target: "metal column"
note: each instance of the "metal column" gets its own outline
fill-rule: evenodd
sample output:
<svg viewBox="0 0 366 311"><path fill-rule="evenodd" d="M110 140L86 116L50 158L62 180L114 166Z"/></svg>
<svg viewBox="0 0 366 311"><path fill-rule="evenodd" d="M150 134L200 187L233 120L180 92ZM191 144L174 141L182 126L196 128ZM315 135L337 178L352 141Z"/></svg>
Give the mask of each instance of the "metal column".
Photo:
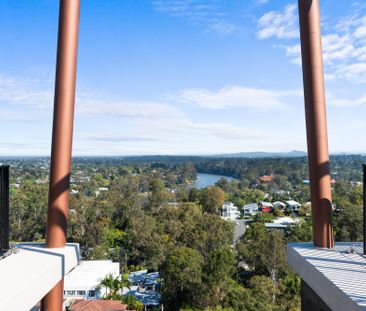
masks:
<svg viewBox="0 0 366 311"><path fill-rule="evenodd" d="M332 200L330 182L329 160L327 130L324 84L321 35L320 28L320 17L319 0L298 0L299 12L303 76L307 136L308 154L312 210L313 236L314 245L320 247L332 248L334 243L332 220Z"/></svg>
<svg viewBox="0 0 366 311"><path fill-rule="evenodd" d="M48 205L47 236L46 241L47 247L52 248L64 247L66 243L67 220L69 199L69 185L71 166L72 144L75 91L77 54L80 0L61 0L60 3L58 39L55 91L53 125L50 177ZM43 304L44 308L48 311L61 311L63 302L63 279L46 295Z"/></svg>
<svg viewBox="0 0 366 311"><path fill-rule="evenodd" d="M366 255L366 164L363 164L363 254Z"/></svg>
<svg viewBox="0 0 366 311"><path fill-rule="evenodd" d="M7 251L9 248L9 165L0 165L0 255Z"/></svg>

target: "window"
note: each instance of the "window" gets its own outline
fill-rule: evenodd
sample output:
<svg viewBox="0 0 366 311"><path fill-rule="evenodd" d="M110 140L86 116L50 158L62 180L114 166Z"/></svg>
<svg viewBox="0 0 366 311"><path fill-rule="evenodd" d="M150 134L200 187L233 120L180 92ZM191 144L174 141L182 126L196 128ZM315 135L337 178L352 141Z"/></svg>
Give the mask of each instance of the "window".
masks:
<svg viewBox="0 0 366 311"><path fill-rule="evenodd" d="M91 297L95 297L95 290L91 290L88 292L88 296Z"/></svg>
<svg viewBox="0 0 366 311"><path fill-rule="evenodd" d="M77 295L80 296L85 296L86 292L87 291L82 290L78 290L80 291L77 291Z"/></svg>

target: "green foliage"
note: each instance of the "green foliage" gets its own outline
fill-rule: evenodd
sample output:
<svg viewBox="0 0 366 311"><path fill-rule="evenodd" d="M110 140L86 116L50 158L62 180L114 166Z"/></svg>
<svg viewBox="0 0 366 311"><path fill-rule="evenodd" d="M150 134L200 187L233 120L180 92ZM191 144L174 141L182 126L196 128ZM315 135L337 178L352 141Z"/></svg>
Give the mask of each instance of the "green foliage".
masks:
<svg viewBox="0 0 366 311"><path fill-rule="evenodd" d="M236 257L234 251L229 247L224 247L218 248L212 250L208 257L204 268L206 277L204 281L211 283L219 283L227 278L231 278L234 274L236 270L235 268L236 262Z"/></svg>
<svg viewBox="0 0 366 311"><path fill-rule="evenodd" d="M363 211L361 206L353 206L346 203L343 208L340 209L338 215L335 219L335 237L337 241L354 241L352 242L362 241L363 237Z"/></svg>
<svg viewBox="0 0 366 311"><path fill-rule="evenodd" d="M305 221L300 223L291 225L289 228L286 233L287 240L290 242L308 242L312 240L312 226L310 221Z"/></svg>
<svg viewBox="0 0 366 311"><path fill-rule="evenodd" d="M144 310L144 306L142 302L138 301L135 296L129 295L125 295L120 299L122 303L127 304L129 310L142 311Z"/></svg>
<svg viewBox="0 0 366 311"><path fill-rule="evenodd" d="M267 213L258 213L254 216L253 221L255 222L262 223L262 224L270 222L274 222L272 221L276 218L275 217L273 214Z"/></svg>
<svg viewBox="0 0 366 311"><path fill-rule="evenodd" d="M290 270L287 266L285 258L285 240L282 232L273 230L267 231L262 223L253 223L236 246L236 248L240 259L248 265L250 274L246 273L243 276L243 282L245 282L250 290L250 296L253 299L248 299L247 310L281 310L296 309L299 304L299 297L300 285L298 279Z"/></svg>
<svg viewBox="0 0 366 311"><path fill-rule="evenodd" d="M123 231L118 229L113 228L111 229L107 229L104 234L105 234L104 238L106 243L109 248L121 248L125 245L128 238L128 234L127 233Z"/></svg>
<svg viewBox="0 0 366 311"><path fill-rule="evenodd" d="M220 188L215 186L213 187L209 187L203 190L200 197L200 203L202 206L204 212L215 214L219 214L220 210L221 209L226 197L226 196L225 192Z"/></svg>
<svg viewBox="0 0 366 311"><path fill-rule="evenodd" d="M163 289L163 297L168 307L173 308L178 308L184 304L193 304L198 289L201 285L202 281L202 274L203 256L196 250L186 247L181 247L176 249L170 254L162 267L161 274L164 280Z"/></svg>
<svg viewBox="0 0 366 311"><path fill-rule="evenodd" d="M46 184L37 184L27 179L20 187L20 188L10 194L10 205L11 207L9 212L10 222L10 239L17 241L31 241L45 238L46 228L47 206L48 189Z"/></svg>

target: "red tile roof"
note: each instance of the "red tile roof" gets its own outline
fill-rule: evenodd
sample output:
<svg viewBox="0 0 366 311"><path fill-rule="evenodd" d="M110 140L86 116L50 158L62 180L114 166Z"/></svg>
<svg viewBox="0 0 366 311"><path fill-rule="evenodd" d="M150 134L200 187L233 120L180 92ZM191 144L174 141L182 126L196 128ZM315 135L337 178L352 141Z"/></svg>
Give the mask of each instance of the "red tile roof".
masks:
<svg viewBox="0 0 366 311"><path fill-rule="evenodd" d="M261 181L261 182L265 183L269 182L273 180L273 176L271 175L263 175L263 177L262 175L260 179Z"/></svg>
<svg viewBox="0 0 366 311"><path fill-rule="evenodd" d="M110 300L95 300L93 301L84 301L78 302L72 305L71 310L74 311L126 311L127 309L127 305L123 304L120 303L122 302Z"/></svg>

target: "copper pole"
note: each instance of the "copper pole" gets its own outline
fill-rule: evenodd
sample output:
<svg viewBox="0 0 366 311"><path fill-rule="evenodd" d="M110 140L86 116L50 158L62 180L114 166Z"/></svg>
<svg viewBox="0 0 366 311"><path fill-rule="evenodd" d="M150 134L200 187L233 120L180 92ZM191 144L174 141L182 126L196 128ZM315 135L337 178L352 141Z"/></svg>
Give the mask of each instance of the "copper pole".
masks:
<svg viewBox="0 0 366 311"><path fill-rule="evenodd" d="M58 39L55 91L53 125L50 177L48 207L47 232L46 244L48 248L55 248L64 247L66 243L67 222L69 198L69 185L71 166L72 144L74 111L77 53L80 4L80 0L61 0L60 3ZM61 311L63 302L63 279L46 295L44 302L47 311Z"/></svg>
<svg viewBox="0 0 366 311"><path fill-rule="evenodd" d="M300 23L300 29L302 60L305 105L307 136L308 154L312 210L313 236L314 245L319 247L334 248L334 242L332 222L332 199L330 183L329 160L326 115L322 53L322 47L320 27L320 17L319 0L298 0Z"/></svg>

